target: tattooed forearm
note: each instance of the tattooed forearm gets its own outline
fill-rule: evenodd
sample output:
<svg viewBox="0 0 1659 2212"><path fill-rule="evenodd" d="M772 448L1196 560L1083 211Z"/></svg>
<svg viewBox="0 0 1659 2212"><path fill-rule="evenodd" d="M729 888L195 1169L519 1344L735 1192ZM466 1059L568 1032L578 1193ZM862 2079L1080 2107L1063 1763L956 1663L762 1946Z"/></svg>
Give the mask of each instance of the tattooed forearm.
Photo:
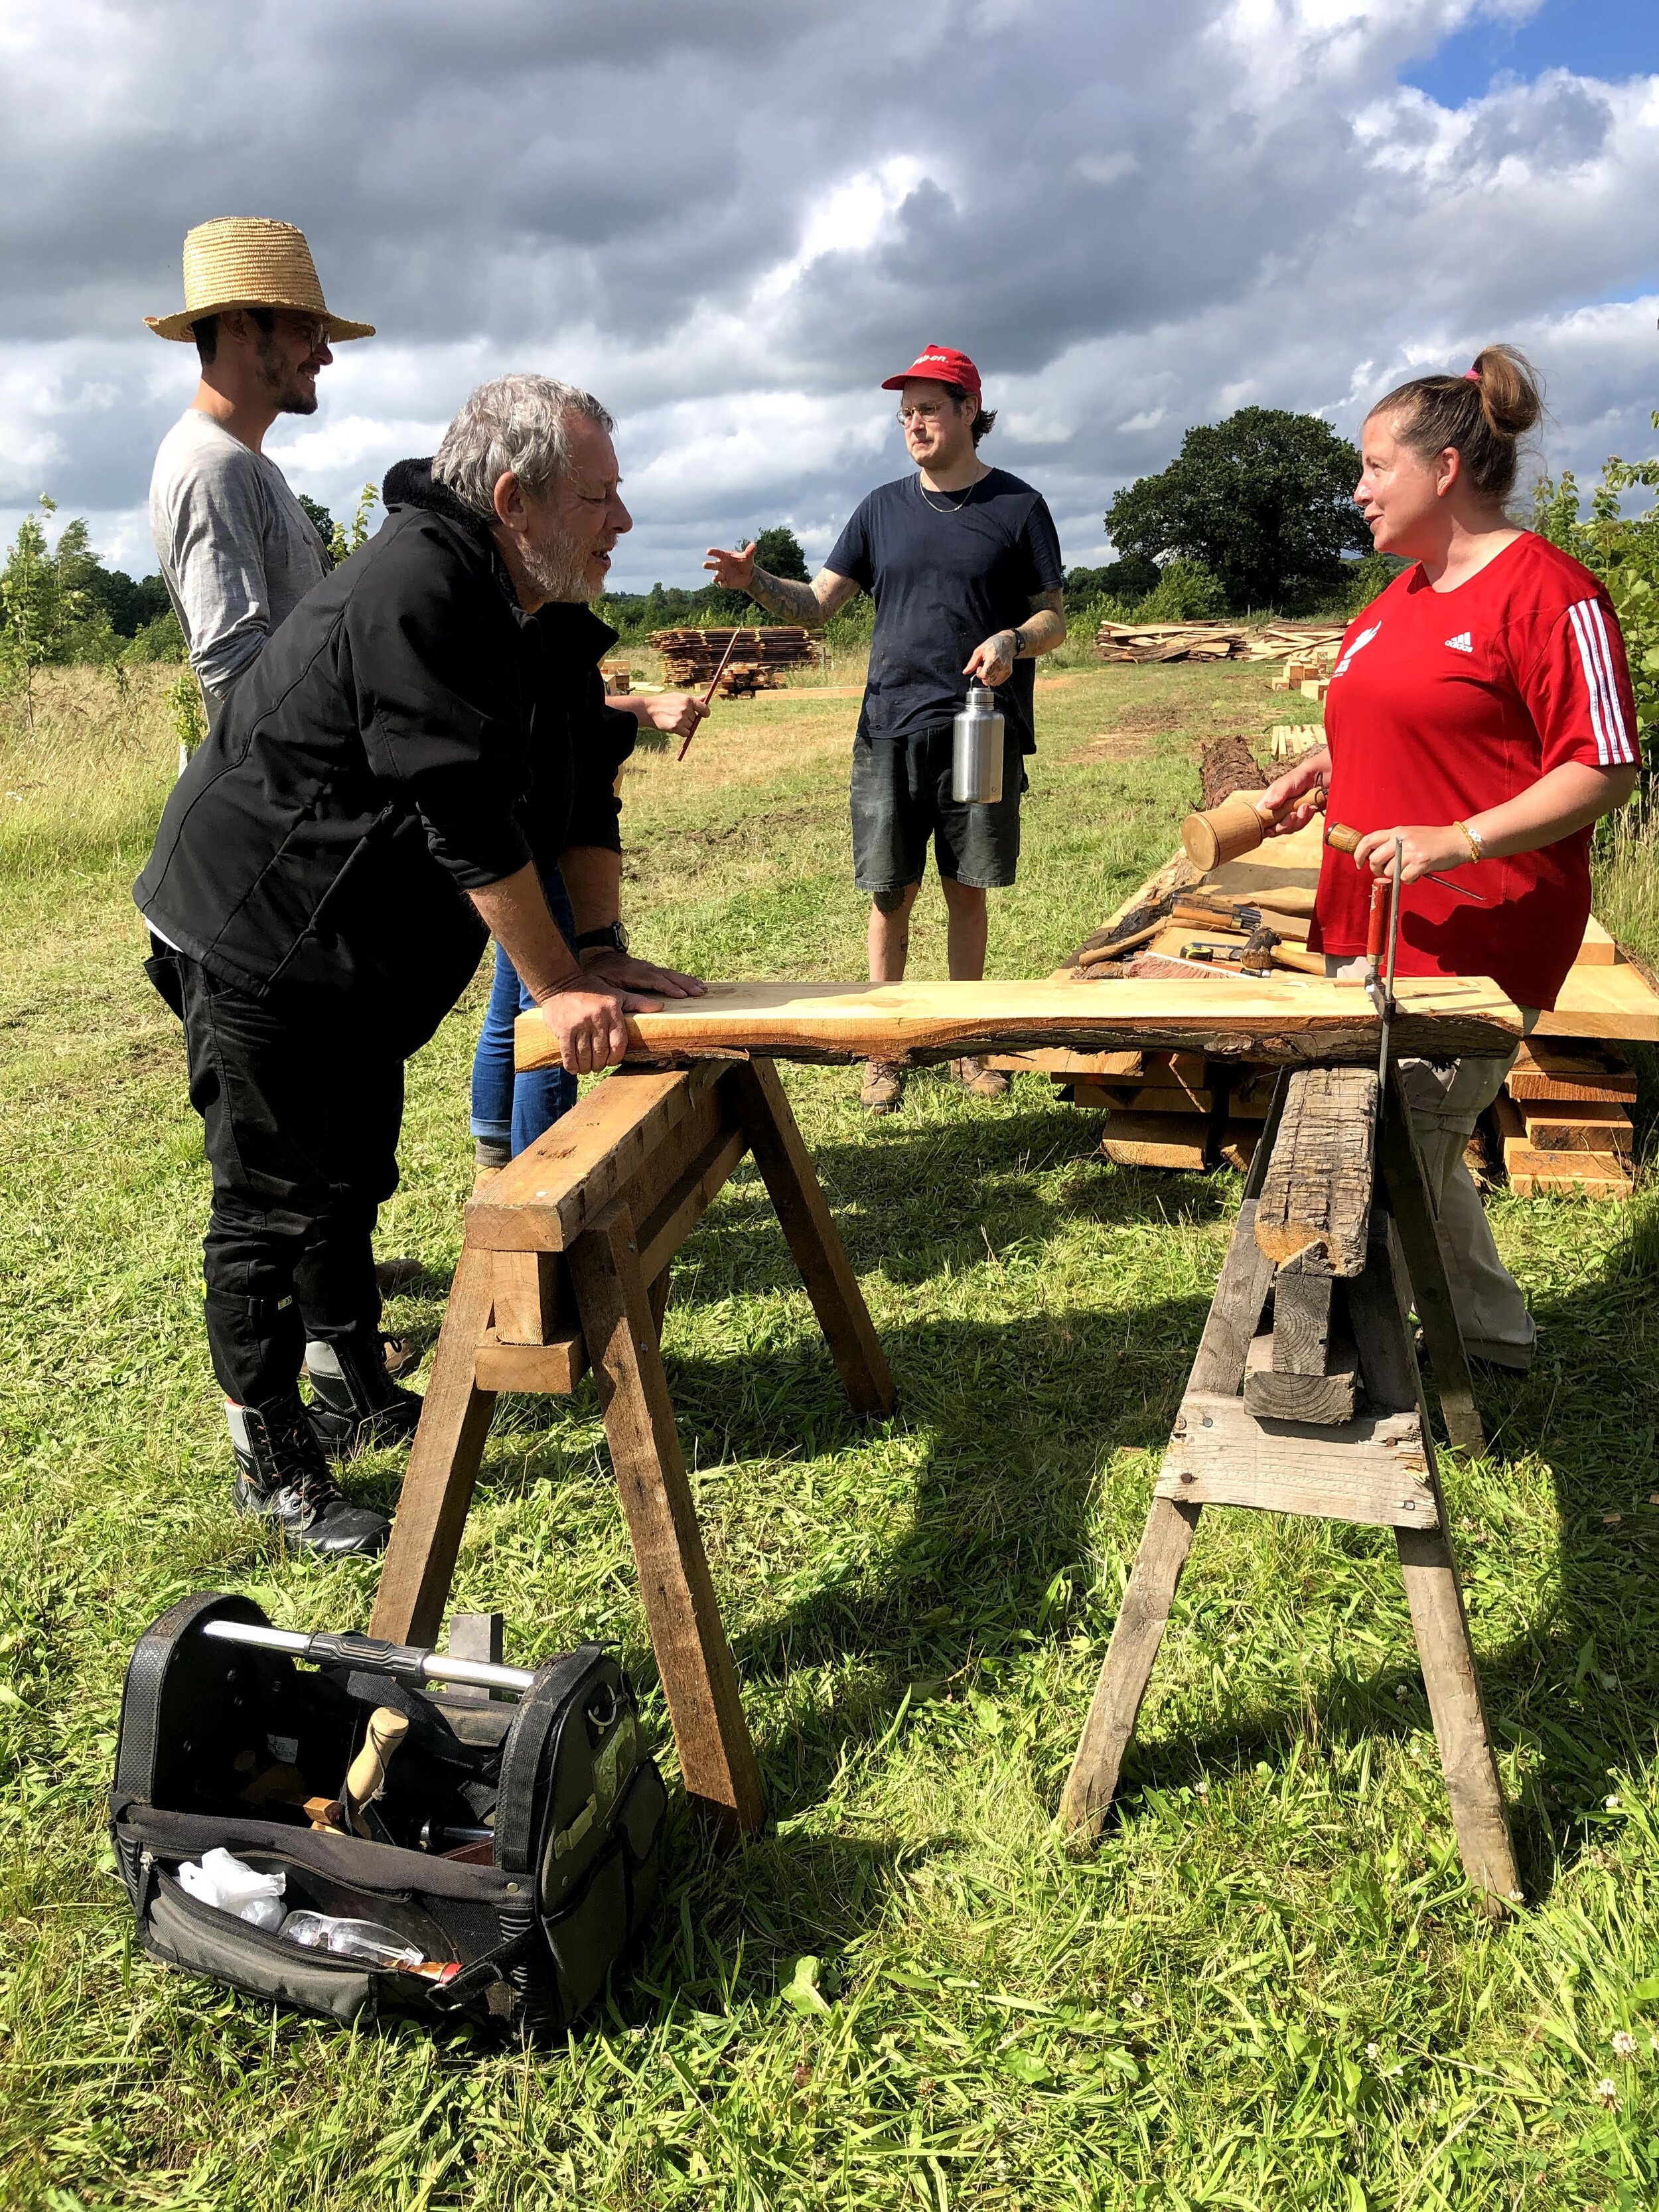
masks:
<svg viewBox="0 0 1659 2212"><path fill-rule="evenodd" d="M855 583L825 568L811 581L780 578L756 566L747 588L750 596L761 605L782 618L816 629L824 623L857 592Z"/></svg>
<svg viewBox="0 0 1659 2212"><path fill-rule="evenodd" d="M1032 615L1013 632L1019 659L1036 659L1064 643L1066 633L1062 593L1058 590L1037 595L1032 601Z"/></svg>

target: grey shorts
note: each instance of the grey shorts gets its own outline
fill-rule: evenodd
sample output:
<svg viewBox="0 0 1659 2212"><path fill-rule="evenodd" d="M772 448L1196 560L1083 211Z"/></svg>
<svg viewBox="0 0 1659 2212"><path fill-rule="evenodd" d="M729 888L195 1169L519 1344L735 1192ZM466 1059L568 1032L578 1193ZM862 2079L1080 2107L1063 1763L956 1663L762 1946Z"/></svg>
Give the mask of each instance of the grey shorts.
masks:
<svg viewBox="0 0 1659 2212"><path fill-rule="evenodd" d="M1004 797L994 805L960 805L951 799L952 732L948 726L908 738L854 738L850 798L855 885L870 894L898 891L922 880L930 836L939 874L971 888L1003 888L1014 884L1020 842L1019 798L1028 785L1018 735L1010 732L1006 740Z"/></svg>

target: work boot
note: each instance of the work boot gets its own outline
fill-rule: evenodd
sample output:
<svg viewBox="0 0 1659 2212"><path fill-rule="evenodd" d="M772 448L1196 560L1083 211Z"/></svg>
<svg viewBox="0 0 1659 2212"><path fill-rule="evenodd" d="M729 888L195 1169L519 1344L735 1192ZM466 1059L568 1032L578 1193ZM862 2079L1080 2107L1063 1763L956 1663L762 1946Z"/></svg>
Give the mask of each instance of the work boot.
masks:
<svg viewBox="0 0 1659 2212"><path fill-rule="evenodd" d="M965 1057L949 1064L951 1079L972 1097L992 1101L1006 1097L1010 1089L1010 1079L1006 1072L991 1068L983 1058Z"/></svg>
<svg viewBox="0 0 1659 2212"><path fill-rule="evenodd" d="M362 1327L348 1336L326 1340L312 1339L307 1345L306 1363L312 1394L307 1413L318 1443L331 1457L343 1458L374 1446L405 1442L414 1435L423 1402L420 1396L395 1386L387 1374L378 1331Z"/></svg>
<svg viewBox="0 0 1659 2212"><path fill-rule="evenodd" d="M860 1104L872 1115L888 1115L896 1110L902 1100L906 1071L901 1064L872 1059L866 1065L860 1096Z"/></svg>
<svg viewBox="0 0 1659 2212"><path fill-rule="evenodd" d="M233 1489L236 1510L246 1516L270 1520L277 1527L286 1550L333 1557L375 1555L385 1547L391 1524L381 1514L349 1504L334 1483L297 1392L263 1408L225 1401L238 1471Z"/></svg>
<svg viewBox="0 0 1659 2212"><path fill-rule="evenodd" d="M420 1364L422 1355L420 1346L411 1339L382 1334L380 1338L384 1364L388 1376L395 1381ZM308 1365L301 1364L302 1379L310 1380Z"/></svg>

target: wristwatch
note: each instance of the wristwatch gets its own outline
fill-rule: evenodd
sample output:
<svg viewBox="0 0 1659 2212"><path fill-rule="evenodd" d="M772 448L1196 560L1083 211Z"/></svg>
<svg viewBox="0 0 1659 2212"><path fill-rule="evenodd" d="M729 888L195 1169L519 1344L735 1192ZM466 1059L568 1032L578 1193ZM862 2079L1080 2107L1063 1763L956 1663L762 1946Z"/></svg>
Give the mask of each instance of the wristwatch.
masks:
<svg viewBox="0 0 1659 2212"><path fill-rule="evenodd" d="M622 921L617 921L605 926L580 933L574 939L574 949L579 955L586 950L601 947L626 954L630 942L627 928Z"/></svg>

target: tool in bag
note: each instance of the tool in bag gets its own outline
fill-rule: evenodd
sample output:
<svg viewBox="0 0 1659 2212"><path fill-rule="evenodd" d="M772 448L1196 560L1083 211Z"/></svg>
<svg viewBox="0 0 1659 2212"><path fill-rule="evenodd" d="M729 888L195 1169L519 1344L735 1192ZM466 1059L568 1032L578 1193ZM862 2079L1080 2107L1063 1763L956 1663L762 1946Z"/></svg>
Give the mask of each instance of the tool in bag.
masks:
<svg viewBox="0 0 1659 2212"><path fill-rule="evenodd" d="M145 1950L160 1961L280 2004L352 2021L395 2010L544 2034L562 2033L592 2002L649 1911L656 1894L665 1790L641 1736L629 1677L602 1648L589 1644L528 1669L456 1658L352 1633L276 1630L251 1599L208 1593L184 1599L151 1624L131 1654L124 1689L111 1807L111 1835ZM282 1923L264 1927L204 1899L196 1869L217 1851L280 1888Z"/></svg>

